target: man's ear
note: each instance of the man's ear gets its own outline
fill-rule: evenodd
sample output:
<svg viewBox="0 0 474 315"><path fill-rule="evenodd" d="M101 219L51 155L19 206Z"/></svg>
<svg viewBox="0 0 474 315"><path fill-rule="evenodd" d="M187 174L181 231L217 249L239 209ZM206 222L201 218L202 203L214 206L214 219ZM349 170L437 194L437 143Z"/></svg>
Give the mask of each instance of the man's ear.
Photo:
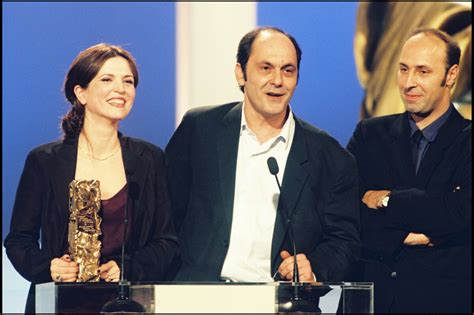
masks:
<svg viewBox="0 0 474 315"><path fill-rule="evenodd" d="M448 71L446 77L446 85L450 87L452 87L455 83L459 73L459 66L456 64L452 66L451 67Z"/></svg>
<svg viewBox="0 0 474 315"><path fill-rule="evenodd" d="M237 63L235 67L235 75L237 82L239 86L244 86L245 84L245 78L244 73L242 67L240 63Z"/></svg>

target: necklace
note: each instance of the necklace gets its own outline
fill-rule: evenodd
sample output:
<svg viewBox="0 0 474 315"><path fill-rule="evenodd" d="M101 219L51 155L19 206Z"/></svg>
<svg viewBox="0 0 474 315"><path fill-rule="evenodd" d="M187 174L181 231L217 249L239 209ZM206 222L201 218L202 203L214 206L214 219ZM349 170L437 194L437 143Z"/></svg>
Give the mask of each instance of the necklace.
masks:
<svg viewBox="0 0 474 315"><path fill-rule="evenodd" d="M107 156L102 158L97 157L93 154L91 146L87 138L84 134L85 140L87 143L87 148L88 148L87 152L84 152L82 149L81 151L92 158L93 159L99 161L104 161L109 159L116 155L120 148L120 143L118 144L116 150L115 148L114 152Z"/></svg>
<svg viewBox="0 0 474 315"><path fill-rule="evenodd" d="M120 148L120 145L118 145L116 150L111 154L103 158L96 157L92 152L89 154L92 158L99 161L103 161L107 160L116 155Z"/></svg>

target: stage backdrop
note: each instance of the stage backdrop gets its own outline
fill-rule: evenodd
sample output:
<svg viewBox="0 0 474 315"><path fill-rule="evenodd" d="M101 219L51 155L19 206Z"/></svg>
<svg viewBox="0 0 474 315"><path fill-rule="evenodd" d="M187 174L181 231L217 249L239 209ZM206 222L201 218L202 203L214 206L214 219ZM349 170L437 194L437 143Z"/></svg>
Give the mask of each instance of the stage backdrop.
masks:
<svg viewBox="0 0 474 315"><path fill-rule="evenodd" d="M233 3L226 4L178 3L2 3L3 11L3 90L3 142L2 241L8 232L15 193L27 153L34 147L60 138L59 119L70 108L62 93L62 84L68 67L79 51L93 44L104 42L121 45L133 53L138 62L140 78L135 105L130 115L121 125L121 130L128 135L143 138L161 147L165 146L186 108L240 100L242 96L235 84L233 67L238 41L242 35L256 25L273 25L292 33L299 42L303 51L299 84L291 105L296 115L327 131L345 146L358 120L362 91L357 81L353 55L353 41L357 3ZM27 284L12 268L3 254L3 312L21 312L24 308ZM210 52L206 59L206 49Z"/></svg>

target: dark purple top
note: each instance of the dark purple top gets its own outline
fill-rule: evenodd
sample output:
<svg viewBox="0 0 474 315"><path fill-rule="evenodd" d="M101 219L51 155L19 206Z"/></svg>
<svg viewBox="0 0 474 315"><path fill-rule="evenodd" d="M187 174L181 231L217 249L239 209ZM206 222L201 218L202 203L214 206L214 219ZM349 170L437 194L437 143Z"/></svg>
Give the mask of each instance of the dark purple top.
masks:
<svg viewBox="0 0 474 315"><path fill-rule="evenodd" d="M126 183L123 188L112 197L110 199L102 200L102 221L101 225L102 237L102 244L101 257L103 258L114 255L120 255L123 238L124 225L125 211L125 207L127 203L127 198L128 188ZM128 210L128 215L127 233L126 238L129 239L131 234L131 214Z"/></svg>

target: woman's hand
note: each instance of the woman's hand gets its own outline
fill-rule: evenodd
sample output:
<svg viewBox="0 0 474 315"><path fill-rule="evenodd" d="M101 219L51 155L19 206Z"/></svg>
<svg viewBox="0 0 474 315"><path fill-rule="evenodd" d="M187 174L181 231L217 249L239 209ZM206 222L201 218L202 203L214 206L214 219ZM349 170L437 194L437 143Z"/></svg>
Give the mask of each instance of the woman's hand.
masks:
<svg viewBox="0 0 474 315"><path fill-rule="evenodd" d="M75 282L77 279L79 268L77 263L71 260L70 255L66 254L61 257L52 259L50 267L51 277L53 281L58 282Z"/></svg>
<svg viewBox="0 0 474 315"><path fill-rule="evenodd" d="M107 282L118 282L120 277L120 269L115 261L112 260L102 265L99 268L100 279L101 278L103 279Z"/></svg>

